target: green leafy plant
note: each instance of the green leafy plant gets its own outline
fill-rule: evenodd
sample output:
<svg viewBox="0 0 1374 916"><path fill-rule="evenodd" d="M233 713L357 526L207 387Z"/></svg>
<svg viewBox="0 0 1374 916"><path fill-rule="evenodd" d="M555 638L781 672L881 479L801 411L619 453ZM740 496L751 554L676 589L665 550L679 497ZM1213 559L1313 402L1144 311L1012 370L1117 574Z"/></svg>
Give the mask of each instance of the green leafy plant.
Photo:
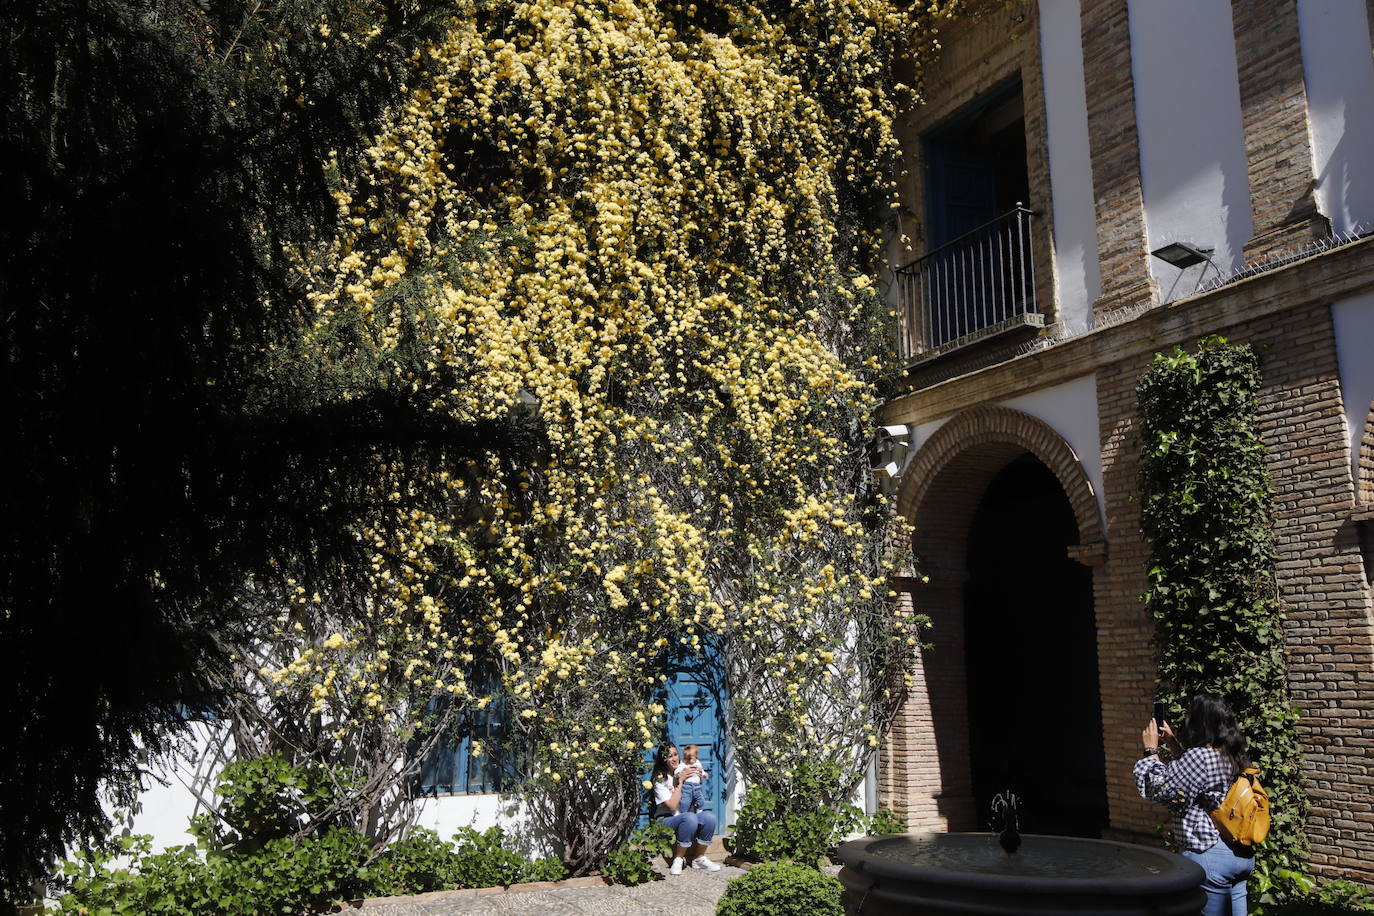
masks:
<svg viewBox="0 0 1374 916"><path fill-rule="evenodd" d="M443 840L433 830L416 827L407 838L392 844L361 874L372 896L395 896L420 893L457 886L457 880L453 873L453 863L456 853L453 843Z"/></svg>
<svg viewBox="0 0 1374 916"><path fill-rule="evenodd" d="M1254 911L1262 916L1349 916L1356 914L1374 912L1374 889L1351 881L1338 879L1318 884L1304 877L1306 884L1303 892L1279 904L1261 906Z"/></svg>
<svg viewBox="0 0 1374 916"><path fill-rule="evenodd" d="M1337 880L1320 885L1312 892L1276 905L1264 906L1254 911L1261 916L1353 916L1364 913L1374 912L1374 890L1348 881Z"/></svg>
<svg viewBox="0 0 1374 916"><path fill-rule="evenodd" d="M566 870L560 861L551 857L532 861L505 847L505 833L500 827L491 827L481 833L469 827L460 829L453 837L457 845L450 872L455 886L468 888L502 886L533 881L557 880L566 876Z"/></svg>
<svg viewBox="0 0 1374 916"><path fill-rule="evenodd" d="M1317 899L1324 904L1344 906L1353 911L1367 912L1374 911L1374 888L1346 880L1337 879L1320 884L1315 891Z"/></svg>
<svg viewBox="0 0 1374 916"><path fill-rule="evenodd" d="M325 825L338 800L340 789L348 783L348 776L312 761L295 764L277 753L260 757L234 761L223 767L216 790L218 817L203 815L192 821L193 834L213 850L234 848L242 852L254 851L270 841L306 832Z"/></svg>
<svg viewBox="0 0 1374 916"><path fill-rule="evenodd" d="M350 830L335 828L299 841L280 839L268 841L261 850L245 855L212 855L201 861L194 847L180 846L153 855L150 836L123 837L112 850L84 854L64 864L60 881L63 891L53 912L62 916L93 914L126 914L144 916L206 916L227 913L313 914L327 909L335 903L360 896L365 889L358 872L367 855L367 839Z"/></svg>
<svg viewBox="0 0 1374 916"><path fill-rule="evenodd" d="M1201 689L1224 696L1234 711L1273 802L1271 834L1258 851L1251 896L1260 904L1278 902L1304 892L1306 802L1300 784L1302 757L1296 733L1298 713L1290 701L1281 625L1282 612L1274 576L1273 495L1265 469L1266 450L1257 433L1257 399L1261 381L1257 356L1252 349L1213 336L1200 341L1196 353L1158 354L1137 388L1141 444L1140 490L1142 531L1151 548L1145 600L1155 621L1160 696L1166 701L1172 721L1178 722L1188 696Z"/></svg>
<svg viewBox="0 0 1374 916"><path fill-rule="evenodd" d="M837 805L829 802L838 773L838 767L814 764L808 761L800 764L792 770L790 779L785 781L786 794L756 785L748 789L735 829L735 851L741 855L763 861L794 859L800 862L815 863L832 847L862 823L863 815L853 805Z"/></svg>
<svg viewBox="0 0 1374 916"><path fill-rule="evenodd" d="M906 833L908 829L906 820L888 808L879 808L869 819L867 824L866 833L871 836L880 836L893 834Z"/></svg>
<svg viewBox="0 0 1374 916"><path fill-rule="evenodd" d="M731 880L716 907L715 916L843 916L844 910L841 902L842 886L836 878L821 873L814 868L790 862L771 862L756 866L740 877Z"/></svg>
<svg viewBox="0 0 1374 916"><path fill-rule="evenodd" d="M502 886L522 882L560 879L567 874L562 862L553 858L531 860L505 847L505 833L497 826L482 833L467 827L455 835L456 843L441 840L435 832L418 828L406 839L391 845L368 866L374 843L358 831L326 823L334 807L339 776L317 765L296 766L279 757L269 756L228 765L219 784L219 820L199 819L193 825L205 854L188 845L153 854L148 836L127 837L82 854L63 864L57 886L61 893L55 913L64 916L83 914L133 914L159 916L240 913L313 914L341 901L362 896L416 893L445 888Z"/></svg>
<svg viewBox="0 0 1374 916"><path fill-rule="evenodd" d="M655 878L652 862L653 858L667 854L673 840L673 831L661 822L655 821L633 831L626 843L616 847L609 853L603 871L604 876L618 884L634 886L647 882Z"/></svg>

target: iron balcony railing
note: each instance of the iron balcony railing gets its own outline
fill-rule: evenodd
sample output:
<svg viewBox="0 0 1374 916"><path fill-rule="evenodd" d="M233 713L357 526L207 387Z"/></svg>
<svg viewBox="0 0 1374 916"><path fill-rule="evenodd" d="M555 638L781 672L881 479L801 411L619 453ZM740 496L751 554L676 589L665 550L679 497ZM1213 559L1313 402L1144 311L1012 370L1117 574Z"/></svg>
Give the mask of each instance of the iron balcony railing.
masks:
<svg viewBox="0 0 1374 916"><path fill-rule="evenodd" d="M1034 277L1031 220L1036 214L1019 203L1014 209L945 244L896 271L901 297L899 316L899 351L904 360L976 333L1006 323L1020 315L1038 314Z"/></svg>

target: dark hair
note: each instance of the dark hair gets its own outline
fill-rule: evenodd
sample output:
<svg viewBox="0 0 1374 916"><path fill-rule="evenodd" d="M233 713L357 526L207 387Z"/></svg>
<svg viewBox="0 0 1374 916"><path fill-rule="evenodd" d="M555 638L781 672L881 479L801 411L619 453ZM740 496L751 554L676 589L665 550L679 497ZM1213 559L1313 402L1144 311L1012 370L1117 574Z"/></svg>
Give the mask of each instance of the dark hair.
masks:
<svg viewBox="0 0 1374 916"><path fill-rule="evenodd" d="M651 778L653 782L659 782L664 778L672 776L672 772L667 763L667 755L670 750L676 749L676 745L671 742L662 743L655 753Z"/></svg>
<svg viewBox="0 0 1374 916"><path fill-rule="evenodd" d="M1190 700L1183 731L1184 742L1188 747L1210 746L1222 752L1239 770L1251 765L1246 751L1244 735L1236 724L1230 707L1220 696L1207 692L1198 692Z"/></svg>

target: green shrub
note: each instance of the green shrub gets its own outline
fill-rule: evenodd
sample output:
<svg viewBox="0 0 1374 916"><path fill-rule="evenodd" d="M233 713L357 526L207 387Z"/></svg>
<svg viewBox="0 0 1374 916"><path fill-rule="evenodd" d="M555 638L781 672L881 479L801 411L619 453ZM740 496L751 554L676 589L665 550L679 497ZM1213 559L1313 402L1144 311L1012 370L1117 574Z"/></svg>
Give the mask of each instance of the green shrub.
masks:
<svg viewBox="0 0 1374 916"><path fill-rule="evenodd" d="M870 836L879 836L906 833L908 829L907 821L888 808L880 808L867 822L866 834Z"/></svg>
<svg viewBox="0 0 1374 916"><path fill-rule="evenodd" d="M340 787L351 777L350 773L331 770L317 763L294 764L278 753L257 758L231 762L221 771L216 788L218 819L208 814L193 819L192 834L212 849L234 848L244 852L256 851L269 841L289 837L310 829L329 825L325 819L336 807Z"/></svg>
<svg viewBox="0 0 1374 916"><path fill-rule="evenodd" d="M864 821L861 812L852 805L830 803L838 775L832 768L805 763L797 768L786 782L786 795L756 784L747 790L735 829L735 851L740 855L762 861L793 859L800 862L815 863Z"/></svg>
<svg viewBox="0 0 1374 916"><path fill-rule="evenodd" d="M434 831L416 827L407 838L392 844L362 874L370 896L396 896L421 893L454 887L456 883L452 866L456 851L452 843L441 839Z"/></svg>
<svg viewBox="0 0 1374 916"><path fill-rule="evenodd" d="M492 827L481 833L472 828L463 828L453 836L458 847L452 861L450 874L455 887L466 888L505 886L521 882L558 880L566 876L566 870L561 862L553 857L532 861L504 847L505 836L501 827Z"/></svg>
<svg viewBox="0 0 1374 916"><path fill-rule="evenodd" d="M673 841L673 831L661 822L655 821L634 831L626 842L609 852L603 875L616 883L628 886L635 886L655 879L652 860L656 856L662 856L667 853Z"/></svg>
<svg viewBox="0 0 1374 916"><path fill-rule="evenodd" d="M363 867L369 853L369 841L356 831L330 827L319 834L296 840L289 838L267 840L257 852L210 852L203 861L194 847L182 845L153 855L150 836L123 838L110 850L83 854L64 864L59 884L63 892L53 912L62 916L93 914L152 916L217 916L228 913L314 914L328 909L337 902L364 896L401 895L450 888L495 886L532 881L557 880L567 876L561 861L551 858L532 861L502 847L503 833L496 827L482 833L467 828L456 835L461 845L443 841L432 831L417 829L410 838L392 845L371 866ZM127 858L126 864L116 864L119 856Z"/></svg>
<svg viewBox="0 0 1374 916"><path fill-rule="evenodd" d="M814 868L790 862L771 862L756 866L740 877L730 880L715 912L716 916L845 916L841 900L842 886L836 878L822 874Z"/></svg>
<svg viewBox="0 0 1374 916"><path fill-rule="evenodd" d="M1274 905L1266 905L1255 911L1267 916L1351 916L1364 913L1374 912L1374 889L1349 881L1339 879L1323 883L1299 897Z"/></svg>
<svg viewBox="0 0 1374 916"><path fill-rule="evenodd" d="M225 913L267 913L304 916L326 910L336 902L361 896L365 889L358 872L367 855L367 841L359 833L336 827L299 841L281 839L268 841L260 851L245 855L211 855L202 862L193 846L178 846L153 855L150 836L122 838L114 851L86 853L63 865L61 883L65 887L54 912L63 916L83 914L138 914L142 916L218 916ZM116 855L128 856L128 865L116 865Z"/></svg>

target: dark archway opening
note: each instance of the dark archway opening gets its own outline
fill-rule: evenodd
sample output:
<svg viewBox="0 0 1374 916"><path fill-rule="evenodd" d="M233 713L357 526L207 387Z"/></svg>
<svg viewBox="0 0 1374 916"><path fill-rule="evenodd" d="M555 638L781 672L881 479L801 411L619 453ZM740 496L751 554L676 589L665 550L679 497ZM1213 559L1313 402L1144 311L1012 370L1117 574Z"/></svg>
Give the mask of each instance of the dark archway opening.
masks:
<svg viewBox="0 0 1374 916"><path fill-rule="evenodd" d="M971 776L980 827L987 827L990 802L995 794L1009 788L1021 798L1021 829L1025 832L1098 837L1108 818L1091 570L1068 558L1065 548L1078 543L1078 528L1072 508L1056 476L1032 454L1011 462L992 479L975 513L968 543L968 580L964 593Z"/></svg>

